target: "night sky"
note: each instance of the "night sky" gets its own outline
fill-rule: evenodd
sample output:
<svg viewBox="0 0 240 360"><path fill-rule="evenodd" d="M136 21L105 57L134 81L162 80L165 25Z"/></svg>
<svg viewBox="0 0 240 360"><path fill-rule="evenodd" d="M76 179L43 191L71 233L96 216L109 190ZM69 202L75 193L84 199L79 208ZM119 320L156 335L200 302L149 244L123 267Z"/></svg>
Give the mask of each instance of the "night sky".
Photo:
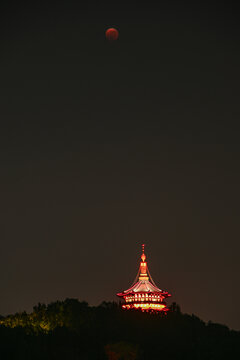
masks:
<svg viewBox="0 0 240 360"><path fill-rule="evenodd" d="M137 274L142 242L146 244L146 253L151 275L159 287L173 294L172 300L180 304L182 311L240 330L240 289L239 285L240 263L240 207L240 127L239 86L240 82L239 9L230 1L206 2L173 0L154 2L75 2L68 0L55 2L1 3L0 28L1 53L0 60L0 183L1 187L0 210L0 282L1 286L0 311L1 315L25 310L29 311L39 302L48 302L73 297L97 305L104 300L117 300L116 293L129 287ZM119 40L113 43L106 41L104 34L106 29L113 26L119 30Z"/></svg>

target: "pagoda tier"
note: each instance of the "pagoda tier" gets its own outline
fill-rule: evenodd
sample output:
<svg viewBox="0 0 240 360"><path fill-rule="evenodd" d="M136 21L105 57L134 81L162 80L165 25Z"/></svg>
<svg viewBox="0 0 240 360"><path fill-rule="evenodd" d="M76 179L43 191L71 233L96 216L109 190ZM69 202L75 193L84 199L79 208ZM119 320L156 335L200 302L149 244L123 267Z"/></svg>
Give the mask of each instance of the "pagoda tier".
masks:
<svg viewBox="0 0 240 360"><path fill-rule="evenodd" d="M157 312L161 311L165 312L169 310L168 309L164 300L166 298L172 296L166 291L162 290L157 287L152 278L149 271L146 260L145 250L145 246L142 244L142 252L139 270L135 280L132 286L128 289L116 295L125 300L121 307L124 309L140 309L143 311Z"/></svg>

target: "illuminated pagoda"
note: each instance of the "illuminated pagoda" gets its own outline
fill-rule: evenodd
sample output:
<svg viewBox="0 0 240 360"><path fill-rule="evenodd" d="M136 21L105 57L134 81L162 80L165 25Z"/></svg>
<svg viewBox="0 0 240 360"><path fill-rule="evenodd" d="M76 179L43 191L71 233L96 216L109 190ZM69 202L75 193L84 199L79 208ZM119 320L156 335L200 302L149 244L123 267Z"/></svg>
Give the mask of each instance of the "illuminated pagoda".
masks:
<svg viewBox="0 0 240 360"><path fill-rule="evenodd" d="M124 309L141 309L142 311L153 312L165 312L169 310L166 305L164 299L171 296L167 291L162 290L157 287L152 278L149 271L146 260L145 249L145 245L142 245L142 252L139 270L134 282L132 286L128 289L116 295L125 300L121 307Z"/></svg>

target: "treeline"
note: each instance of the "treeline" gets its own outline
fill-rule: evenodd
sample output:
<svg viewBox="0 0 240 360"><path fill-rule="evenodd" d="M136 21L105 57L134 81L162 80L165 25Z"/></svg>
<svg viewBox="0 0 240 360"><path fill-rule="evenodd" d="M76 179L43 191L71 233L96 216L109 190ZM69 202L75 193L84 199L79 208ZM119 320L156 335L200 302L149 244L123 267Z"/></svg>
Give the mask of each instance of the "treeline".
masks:
<svg viewBox="0 0 240 360"><path fill-rule="evenodd" d="M63 301L58 301L48 305L40 304L34 308L32 313L28 314L25 312L0 318L0 359L49 360L86 360L155 360L165 358L172 360L179 359L190 360L240 359L240 332L229 330L227 326L210 323L205 323L195 316L182 314L177 304L172 304L171 309L167 315L156 315L134 311L123 311L117 303L103 303L97 307L91 307L85 302L80 302L75 299L67 299Z"/></svg>

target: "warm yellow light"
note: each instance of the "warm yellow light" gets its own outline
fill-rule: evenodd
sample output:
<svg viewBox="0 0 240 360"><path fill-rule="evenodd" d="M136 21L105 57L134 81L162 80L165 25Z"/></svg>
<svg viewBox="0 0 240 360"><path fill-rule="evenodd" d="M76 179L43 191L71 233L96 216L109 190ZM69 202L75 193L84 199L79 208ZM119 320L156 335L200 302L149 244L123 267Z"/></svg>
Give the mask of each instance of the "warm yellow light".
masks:
<svg viewBox="0 0 240 360"><path fill-rule="evenodd" d="M162 310L167 306L163 304L144 303L134 303L136 304L126 305L121 306L126 309L134 308L139 309L139 308L143 310Z"/></svg>

